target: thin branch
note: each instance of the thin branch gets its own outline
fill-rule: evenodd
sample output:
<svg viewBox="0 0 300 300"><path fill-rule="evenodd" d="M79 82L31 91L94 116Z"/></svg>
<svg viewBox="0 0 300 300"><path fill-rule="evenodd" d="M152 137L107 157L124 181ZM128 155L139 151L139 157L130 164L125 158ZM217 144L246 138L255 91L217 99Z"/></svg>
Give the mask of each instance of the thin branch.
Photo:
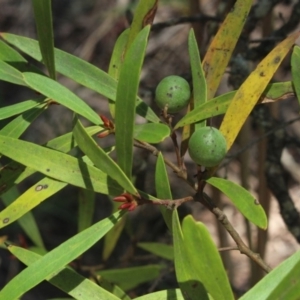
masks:
<svg viewBox="0 0 300 300"><path fill-rule="evenodd" d="M182 177L181 178L185 179L194 189L198 191L194 197L190 196L175 200L165 200L151 201L147 199L140 199L142 204L150 203L154 204L163 205L170 209L175 209L182 204L189 201L193 200L199 202L209 209L217 218L231 236L237 245L241 253L247 255L251 259L257 263L265 272L270 272L271 268L264 262L258 253L254 253L250 248L248 248L232 225L229 221L226 215L215 205L210 197L203 192L205 181L203 180L201 175L198 175L198 179L201 186L196 189L194 182ZM134 141L135 146L146 150L151 152L153 155L158 156L159 152L155 147L147 143L142 142L138 141ZM181 171L177 166L165 158L164 159L165 163L172 168L175 173L180 177ZM201 170L197 173L201 172Z"/></svg>
<svg viewBox="0 0 300 300"><path fill-rule="evenodd" d="M241 253L246 255L251 259L257 263L264 271L268 273L272 270L262 259L258 253L255 253L249 248L247 246L243 241L237 232L229 221L226 215L218 207L214 205L212 200L207 194L203 193L201 194L196 194L196 199L194 200L197 200L202 203L205 202L207 203L210 210L217 218L231 236L237 245L239 250Z"/></svg>
<svg viewBox="0 0 300 300"><path fill-rule="evenodd" d="M235 250L239 250L239 248L234 246L230 246L228 247L223 247L218 249L219 252L230 251Z"/></svg>

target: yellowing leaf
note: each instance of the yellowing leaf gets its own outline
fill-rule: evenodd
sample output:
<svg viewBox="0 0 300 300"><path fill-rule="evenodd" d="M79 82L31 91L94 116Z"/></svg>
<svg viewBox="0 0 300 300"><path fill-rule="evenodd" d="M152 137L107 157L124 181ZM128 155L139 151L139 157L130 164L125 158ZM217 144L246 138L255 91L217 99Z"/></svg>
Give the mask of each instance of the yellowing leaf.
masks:
<svg viewBox="0 0 300 300"><path fill-rule="evenodd" d="M252 6L253 0L237 0L233 8L226 18L212 42L203 61L203 67L205 74L207 85L207 99L209 100L213 98L216 91L230 59L235 46L243 28L243 26L247 18L247 16Z"/></svg>
<svg viewBox="0 0 300 300"><path fill-rule="evenodd" d="M297 32L288 37L273 49L261 62L242 85L237 92L232 100L221 125L220 130L224 135L227 141L227 150L231 147L241 128L247 118L255 105L259 101L260 97L279 66L299 35L299 33Z"/></svg>

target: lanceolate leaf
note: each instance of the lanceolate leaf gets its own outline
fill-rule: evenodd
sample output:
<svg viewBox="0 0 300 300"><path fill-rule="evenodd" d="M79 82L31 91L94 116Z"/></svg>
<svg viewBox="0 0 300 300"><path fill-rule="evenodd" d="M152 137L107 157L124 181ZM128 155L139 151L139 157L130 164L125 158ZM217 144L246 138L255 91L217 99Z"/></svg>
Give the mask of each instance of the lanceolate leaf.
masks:
<svg viewBox="0 0 300 300"><path fill-rule="evenodd" d="M299 36L299 32L297 32L288 37L272 50L268 55L249 76L239 89L232 100L221 125L220 130L224 135L227 141L227 148L229 149L232 145L237 135L253 108L259 100L261 95L282 61Z"/></svg>
<svg viewBox="0 0 300 300"><path fill-rule="evenodd" d="M250 221L259 227L263 229L267 229L267 218L264 210L258 201L245 189L241 186L231 181L225 179L213 177L206 181L224 193L234 204L243 215Z"/></svg>
<svg viewBox="0 0 300 300"><path fill-rule="evenodd" d="M188 255L186 247L185 242L184 236L181 228L177 212L177 210L173 210L172 222L173 234L174 250L175 268L176 276L178 283L183 295L185 295L185 298L193 300L208 300L209 298L207 293L201 280L200 274L197 265L201 257L198 252L192 256Z"/></svg>
<svg viewBox="0 0 300 300"><path fill-rule="evenodd" d="M31 240L35 245L41 248L45 248L39 229L37 224L32 213L28 212L20 218L19 217L18 222L26 234ZM2 201L4 202L6 206L9 206L19 196L19 192L16 186L13 186L9 191L2 195L1 196ZM4 211L6 209L2 210L0 214Z"/></svg>
<svg viewBox="0 0 300 300"><path fill-rule="evenodd" d="M0 110L0 120L8 118L18 114L20 114L33 108L36 107L46 100L44 99L40 99L38 100L27 100L17 104L9 105L11 106L1 107Z"/></svg>
<svg viewBox="0 0 300 300"><path fill-rule="evenodd" d="M230 92L222 95L211 100L205 103L204 103L193 110L189 112L178 122L174 128L175 129L204 120L210 118L214 116L220 115L225 113L234 95L234 92Z"/></svg>
<svg viewBox="0 0 300 300"><path fill-rule="evenodd" d="M155 172L155 189L156 187L157 198L162 199L172 199L172 195L170 187L169 180L166 168L164 161L163 156L160 152L157 159L157 160ZM168 227L172 232L172 214L173 212L165 207L160 205L159 208Z"/></svg>
<svg viewBox="0 0 300 300"><path fill-rule="evenodd" d="M135 298L135 300L166 300L164 299L171 300L185 300L185 299L180 289L175 289L171 290L165 290L152 293L139 297Z"/></svg>
<svg viewBox="0 0 300 300"><path fill-rule="evenodd" d="M78 232L80 232L86 229L92 225L95 208L95 195L94 191L82 189L80 189L78 195Z"/></svg>
<svg viewBox="0 0 300 300"><path fill-rule="evenodd" d="M172 246L161 243L154 243L156 242L151 243L147 243L143 242L145 243L138 243L137 246L151 253L163 258L170 260L174 260L174 250Z"/></svg>
<svg viewBox="0 0 300 300"><path fill-rule="evenodd" d="M219 253L205 225L199 222L195 222L192 216L189 215L183 220L182 229L184 239L185 253L185 259L190 261L197 276L198 280L202 283L206 291L211 295L213 299L226 300L234 299L230 284ZM203 299L199 297L198 299Z"/></svg>
<svg viewBox="0 0 300 300"><path fill-rule="evenodd" d="M55 49L56 70L65 76L101 94L111 100L115 102L116 96L117 81L100 69L77 57L57 49ZM36 60L41 61L41 55L37 41L28 38L2 32L1 37L9 43L13 45ZM152 110L144 102L137 98L136 107L137 113L152 122L160 122L160 120Z"/></svg>
<svg viewBox="0 0 300 300"><path fill-rule="evenodd" d="M42 202L47 199L51 196L59 191L67 185L67 183L59 181L46 177L35 184L26 191L20 196L12 203L10 205L0 212L0 228L4 227L12 223L17 220Z"/></svg>
<svg viewBox="0 0 300 300"><path fill-rule="evenodd" d="M25 112L21 115L17 117L13 120L7 124L0 130L0 134L2 135L6 135L8 136L17 138L21 136L35 119L45 110L47 106L44 104L40 104L35 107Z"/></svg>
<svg viewBox="0 0 300 300"><path fill-rule="evenodd" d="M75 139L78 144L79 148L90 158L94 165L113 179L117 181L126 191L133 194L137 194L137 191L129 179L120 168L106 152L100 147L96 143L87 133L76 115L74 118L74 125L73 132Z"/></svg>
<svg viewBox="0 0 300 300"><path fill-rule="evenodd" d="M239 300L245 300L262 299L266 300L281 299L289 299L293 300L296 299L300 299L300 291L299 287L300 281L300 250L285 260L281 264L268 274L262 279L252 288L243 296Z"/></svg>
<svg viewBox="0 0 300 300"><path fill-rule="evenodd" d="M97 272L97 274L101 275L107 280L116 284L126 291L131 289L142 283L150 281L156 279L160 273L165 267L164 265L152 265L150 264L146 266L142 266L120 269L115 269L105 270Z"/></svg>
<svg viewBox="0 0 300 300"><path fill-rule="evenodd" d="M144 1L139 1L137 5L136 11L135 11L133 20L131 25L130 30L127 46L126 45L127 50L129 49L140 31L146 26L148 25L152 25L153 19L154 19L157 8L157 4L158 0L146 0Z"/></svg>
<svg viewBox="0 0 300 300"><path fill-rule="evenodd" d="M54 51L54 41L53 32L51 4L51 0L32 0L33 6L34 15L37 29L39 44L43 59L43 61L49 72L50 77L54 79L56 78L55 70Z"/></svg>
<svg viewBox="0 0 300 300"><path fill-rule="evenodd" d="M55 101L63 105L73 111L83 116L93 123L99 125L97 124L102 124L102 121L97 113L89 106L82 100L69 90L57 82L45 76L40 75L35 73L25 72L23 75L25 81L28 86Z"/></svg>
<svg viewBox="0 0 300 300"><path fill-rule="evenodd" d="M207 87L204 72L201 63L200 56L198 48L197 43L193 29L191 29L188 38L190 63L192 72L193 86L193 99L194 109L204 104L207 100ZM200 128L207 123L204 121L195 125L196 129Z"/></svg>
<svg viewBox="0 0 300 300"><path fill-rule="evenodd" d="M223 114L226 112L232 100L236 96L237 91L233 91L228 93L223 94L203 104L193 110L194 111L189 112L176 124L175 129L190 124L215 116ZM294 90L291 81L286 82L274 83L267 86L261 97L258 103L266 103L275 102L279 100L284 99L294 94Z"/></svg>
<svg viewBox="0 0 300 300"><path fill-rule="evenodd" d="M20 71L21 72L36 72L42 74L44 73L41 70L37 68L33 65L29 64L27 60L18 52L13 48L11 47L6 43L1 40L0 41L0 60L5 62L9 64L12 67Z"/></svg>
<svg viewBox="0 0 300 300"><path fill-rule="evenodd" d="M293 80L294 86L297 96L299 103L300 101L300 48L299 46L295 46L293 50L291 61L292 73Z"/></svg>
<svg viewBox="0 0 300 300"><path fill-rule="evenodd" d="M105 262L110 257L117 244L117 243L126 224L127 219L128 215L124 215L116 225L105 235L103 243L102 256L102 258ZM113 211L114 212L118 210L119 205L120 204L112 201Z"/></svg>
<svg viewBox="0 0 300 300"><path fill-rule="evenodd" d="M0 41L0 60L11 64L14 62L20 65L26 66L27 64L27 60L14 49L7 44L1 40ZM17 67L16 65L15 67Z"/></svg>
<svg viewBox="0 0 300 300"><path fill-rule="evenodd" d="M26 86L26 84L22 76L22 73L7 63L3 61L0 60L0 80L1 80L15 84L20 85Z"/></svg>
<svg viewBox="0 0 300 300"><path fill-rule="evenodd" d="M167 125L159 123L148 123L144 124L138 124L134 125L134 138L141 141L146 142L153 144L162 142L164 140L168 137L170 136L170 129Z"/></svg>
<svg viewBox="0 0 300 300"><path fill-rule="evenodd" d="M28 167L26 168L22 165L18 163L13 161L4 166L0 171L0 194L9 189L15 184L18 184L31 175L37 171ZM69 133L58 137L48 142L46 145L49 148L63 152L69 152L72 148L76 146L72 133ZM90 136L100 131L102 127L94 126L86 128ZM9 136L11 133L13 137L19 137L22 132L19 130L13 131L13 129L5 132ZM22 124L25 119L27 123L31 121L29 114L28 119L24 117L24 120L19 119L19 117L13 121L17 121L16 124ZM0 133L4 133L5 126ZM13 134L18 134L15 136Z"/></svg>
<svg viewBox="0 0 300 300"><path fill-rule="evenodd" d="M90 280L82 276L77 273L71 268L66 267L55 276L50 275L45 279L52 284L76 299L80 300L100 300L104 299L111 300L115 300L120 299L105 290L97 284ZM7 248L11 253L27 266L31 265L43 257L40 255L25 249L11 245Z"/></svg>
<svg viewBox="0 0 300 300"><path fill-rule="evenodd" d="M129 29L125 30L125 32L124 30L118 38L115 44L109 66L108 74L117 81L119 80L120 71L122 66L125 55L125 50L128 39L129 33ZM109 101L109 104L110 112L113 118L115 118L115 102L113 101Z"/></svg>
<svg viewBox="0 0 300 300"><path fill-rule="evenodd" d="M66 154L27 142L0 135L0 153L20 163L55 179L80 187L92 190L103 194L116 195L120 194L123 190L114 180L110 178L104 173L98 169L83 162L82 159L78 159Z"/></svg>
<svg viewBox="0 0 300 300"><path fill-rule="evenodd" d="M207 93L207 99L209 100L213 98L228 64L236 44L241 33L248 14L252 6L253 0L237 0L234 5L234 6L222 24L218 32L214 38L207 52L203 61L203 67L205 74L208 89Z"/></svg>
<svg viewBox="0 0 300 300"><path fill-rule="evenodd" d="M49 279L59 272L63 270L65 265L66 265L82 254L104 236L118 221L122 213L118 212L103 220L98 222L89 228L74 236L39 259L34 262L11 280L0 292L0 299L16 299L45 279Z"/></svg>
<svg viewBox="0 0 300 300"><path fill-rule="evenodd" d="M116 129L115 133L116 139L116 149L118 164L128 178L131 178L133 155L133 132L135 120L135 111L136 95L138 90L140 74L145 54L150 27L148 25L140 32L126 53L125 59L120 72L120 76L117 91L115 114L115 121Z"/></svg>

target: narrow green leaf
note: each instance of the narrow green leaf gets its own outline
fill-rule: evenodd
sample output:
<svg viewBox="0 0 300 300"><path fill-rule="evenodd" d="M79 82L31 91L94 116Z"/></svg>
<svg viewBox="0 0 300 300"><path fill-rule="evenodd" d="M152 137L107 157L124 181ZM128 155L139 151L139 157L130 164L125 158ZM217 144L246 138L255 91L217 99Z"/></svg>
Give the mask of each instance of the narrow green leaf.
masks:
<svg viewBox="0 0 300 300"><path fill-rule="evenodd" d="M59 181L46 177L41 180L28 189L12 203L10 205L0 212L0 228L4 227L12 223L17 220L42 202L47 199L51 196L59 191L67 185L67 183Z"/></svg>
<svg viewBox="0 0 300 300"><path fill-rule="evenodd" d="M9 163L0 170L0 194L6 191L12 187L12 186L21 182L25 179L37 171L28 167L26 168L22 165L14 161ZM49 148L63 152L69 152L72 148L76 146L72 133L69 133L58 137L48 142L46 145ZM92 126L87 128L88 134L92 135L100 131L102 127L96 126ZM19 116L16 120L16 124L22 124L23 121L30 122L30 116L28 116L28 119L24 117L24 120L19 120ZM16 133L21 134L21 130L17 131L6 130L7 135ZM20 137L18 135L14 137ZM1 133L4 129L0 131Z"/></svg>
<svg viewBox="0 0 300 300"><path fill-rule="evenodd" d="M54 179L58 180L80 187L92 190L100 193L112 195L118 195L122 193L123 189L112 179L98 169L83 162L82 159L78 159L66 154L53 150L28 142L0 135L0 153L18 162L44 174Z"/></svg>
<svg viewBox="0 0 300 300"><path fill-rule="evenodd" d="M7 44L1 40L0 41L0 60L5 62L8 63L12 63L14 62L19 64L17 65L24 64L22 65L27 65L27 60L14 49ZM17 68L17 66L14 67Z"/></svg>
<svg viewBox="0 0 300 300"><path fill-rule="evenodd" d="M138 243L137 246L151 253L163 258L170 260L174 260L174 252L173 246L160 243L156 243L152 242L154 243Z"/></svg>
<svg viewBox="0 0 300 300"><path fill-rule="evenodd" d="M131 298L127 295L125 291L124 291L117 285L107 280L103 277L98 276L98 284L103 288L112 294L113 294L119 298L117 299L127 300L131 300Z"/></svg>
<svg viewBox="0 0 300 300"><path fill-rule="evenodd" d="M23 73L24 72L34 72L42 74L44 73L39 69L33 65L28 63L28 61L18 52L13 48L8 45L8 44L1 40L0 41L0 60L5 62L7 63L12 67Z"/></svg>
<svg viewBox="0 0 300 300"><path fill-rule="evenodd" d="M122 66L125 53L125 50L128 39L129 33L129 29L126 29L126 30L122 32L120 36L118 38L114 46L113 52L111 58L108 71L108 74L117 81L119 80L120 71ZM115 102L113 101L109 101L109 104L110 112L113 118L115 118Z"/></svg>
<svg viewBox="0 0 300 300"><path fill-rule="evenodd" d="M298 251L284 261L272 271L268 274L261 280L251 289L244 295L239 300L250 300L257 299L272 300L276 299L293 300L300 299L300 291L299 287L300 283L300 251Z"/></svg>
<svg viewBox="0 0 300 300"><path fill-rule="evenodd" d="M173 129L177 129L180 127L207 119L219 115L224 114L227 110L230 103L234 97L237 91L233 91L221 95L201 105L185 115L176 125ZM294 92L292 84L289 80L288 82L284 82L269 84L266 89L262 95L263 103L275 102L278 100L291 96Z"/></svg>
<svg viewBox="0 0 300 300"><path fill-rule="evenodd" d="M46 109L46 105L44 104L40 104L35 107L25 112L21 115L17 117L13 120L7 124L0 131L0 135L5 135L16 138L20 137L26 130L33 121Z"/></svg>
<svg viewBox="0 0 300 300"><path fill-rule="evenodd" d="M285 82L281 82L270 84L267 86L261 97L262 100L261 103L271 103L282 100L294 95L294 87L291 81L287 81Z"/></svg>
<svg viewBox="0 0 300 300"><path fill-rule="evenodd" d="M80 189L78 203L79 201L78 216L78 232L80 232L86 229L91 226L93 219L94 212L95 208L95 194L93 191L82 189Z"/></svg>
<svg viewBox="0 0 300 300"><path fill-rule="evenodd" d="M104 299L111 300L115 300L119 299L119 298L111 294L95 283L82 276L77 273L72 269L68 267L66 267L56 275L51 275L46 278L50 283L68 294L76 299L89 300L97 299L100 300ZM42 256L26 249L14 246L7 247L11 253L27 266L31 265L40 259Z"/></svg>
<svg viewBox="0 0 300 300"><path fill-rule="evenodd" d="M264 210L256 198L251 195L248 191L241 186L231 181L225 179L213 177L209 179L208 178L207 182L221 191L230 199L241 213L250 221L259 227L263 229L267 229L267 217Z"/></svg>
<svg viewBox="0 0 300 300"><path fill-rule="evenodd" d="M104 243L102 253L102 259L105 261L109 258L115 248L116 245L125 226L127 218L127 215L124 215L116 225L108 232L104 238ZM114 211L118 210L119 203L117 203L113 202Z"/></svg>
<svg viewBox="0 0 300 300"><path fill-rule="evenodd" d="M202 283L206 291L211 295L213 299L223 300L234 300L234 298L227 275L217 248L212 239L209 232L203 223L199 222L195 222L192 216L188 216L183 220L182 229L184 238L185 256L185 260L189 260L189 262L193 267L195 274L197 274L198 281Z"/></svg>
<svg viewBox="0 0 300 300"><path fill-rule="evenodd" d="M172 194L171 192L169 180L163 156L160 152L157 159L157 160L155 172L155 185L157 196L158 198L163 199L172 199ZM159 205L159 208L167 225L170 231L171 230L172 232L172 211L161 205Z"/></svg>
<svg viewBox="0 0 300 300"><path fill-rule="evenodd" d="M23 102L0 108L0 120L2 120L11 117L15 115L20 114L33 108L36 107L45 101L45 99L43 98L41 99L31 100L23 101ZM1 65L0 67L1 69Z"/></svg>
<svg viewBox="0 0 300 300"><path fill-rule="evenodd" d="M19 224L26 234L31 240L35 245L41 248L45 248L39 229L32 213L28 212L18 219ZM10 190L1 196L1 198L5 205L8 206L16 199L19 197L19 192L16 187L17 186L13 186ZM0 216L1 214L5 209L0 212Z"/></svg>
<svg viewBox="0 0 300 300"><path fill-rule="evenodd" d="M47 147L56 150L66 153L68 152L76 146L77 146L77 143L74 139L73 132L71 132L57 137L51 140L44 145ZM89 136L91 136L95 134L100 132L103 128L104 127L98 126L90 126L85 128L85 130Z"/></svg>
<svg viewBox="0 0 300 300"><path fill-rule="evenodd" d="M103 71L87 62L70 54L57 49L55 49L55 58L57 71L65 76L70 78L86 87L91 89L113 101L115 101L116 97L117 81ZM37 41L28 38L6 33L2 33L0 36L8 42L16 47L36 60L41 61L41 56ZM136 106L136 110L138 114L150 121L156 123L160 122L160 120L150 107L145 104L141 99L137 98Z"/></svg>
<svg viewBox="0 0 300 300"><path fill-rule="evenodd" d="M98 125L103 123L100 118L98 114L89 106L82 100L69 90L57 82L45 76L38 74L28 72L24 72L23 75L25 81L28 86L55 101L63 105L73 111L83 116L93 123Z"/></svg>
<svg viewBox="0 0 300 300"><path fill-rule="evenodd" d="M165 290L152 293L142 296L135 298L135 300L176 300L184 300L186 299L181 292L180 289L171 289L169 290Z"/></svg>
<svg viewBox="0 0 300 300"><path fill-rule="evenodd" d="M201 252L197 252L197 254L192 257L188 256L186 248L190 245L185 245L185 241L178 217L177 210L174 209L172 219L173 238L174 246L174 254L176 277L182 293L187 299L194 300L208 300L209 298L204 286L200 280L197 265L202 254ZM201 255L198 254L201 253Z"/></svg>
<svg viewBox="0 0 300 300"><path fill-rule="evenodd" d="M98 222L89 228L74 236L33 263L13 278L0 292L0 299L16 299L45 279L50 278L65 268L63 267L65 266L83 253L92 246L106 234L118 221L122 213L118 212L103 220Z"/></svg>
<svg viewBox="0 0 300 300"><path fill-rule="evenodd" d="M148 264L150 265L144 266L135 267L120 269L112 269L108 270L98 271L97 274L103 276L107 280L112 282L116 284L126 291L131 289L139 285L139 284L147 282L156 279L160 273L165 267L164 265L154 265Z"/></svg>
<svg viewBox="0 0 300 300"><path fill-rule="evenodd" d="M292 56L291 59L291 66L293 82L294 85L293 85L295 89L299 103L300 103L300 48L299 46L295 46L293 50Z"/></svg>
<svg viewBox="0 0 300 300"><path fill-rule="evenodd" d="M27 86L22 76L22 73L7 63L3 61L0 60L0 80L1 80L15 84L20 85Z"/></svg>
<svg viewBox="0 0 300 300"><path fill-rule="evenodd" d="M127 52L125 59L120 72L120 76L117 89L115 118L116 132L115 130L116 142L116 149L118 164L128 178L131 178L133 155L133 131L135 119L135 111L136 95L138 91L140 74L145 54L150 27L148 25L140 32Z"/></svg>
<svg viewBox="0 0 300 300"><path fill-rule="evenodd" d="M146 142L153 144L162 142L163 141L168 137L170 136L170 129L167 125L159 123L148 123L144 124L138 124L134 125L134 138L141 141Z"/></svg>
<svg viewBox="0 0 300 300"><path fill-rule="evenodd" d="M127 50L130 48L140 31L147 25L152 24L155 14L157 7L157 0L148 0L144 1L140 1L138 2L136 10L134 14L133 20L131 25L130 30L127 46L126 45Z"/></svg>
<svg viewBox="0 0 300 300"><path fill-rule="evenodd" d="M117 164L114 161L102 148L98 146L94 140L88 135L78 118L75 115L74 119L74 123L73 132L75 139L78 144L79 148L89 157L96 167L118 182L125 190L132 194L137 194L137 191L132 183Z"/></svg>
<svg viewBox="0 0 300 300"><path fill-rule="evenodd" d="M54 40L52 24L51 0L32 0L34 14L37 31L40 49L42 54L43 60L51 78L54 79L56 78L55 70L54 51Z"/></svg>
<svg viewBox="0 0 300 300"><path fill-rule="evenodd" d="M193 29L191 29L189 34L188 41L189 53L193 84L193 97L194 109L204 104L207 100L207 86L204 72L202 66L199 52L198 48L197 43ZM195 124L195 129L201 128L206 125L205 121Z"/></svg>

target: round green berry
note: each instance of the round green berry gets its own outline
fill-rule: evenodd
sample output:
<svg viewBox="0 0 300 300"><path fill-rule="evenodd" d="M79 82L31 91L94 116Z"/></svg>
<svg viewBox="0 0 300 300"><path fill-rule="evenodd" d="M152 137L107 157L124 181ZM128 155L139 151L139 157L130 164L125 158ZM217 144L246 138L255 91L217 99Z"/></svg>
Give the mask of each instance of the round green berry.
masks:
<svg viewBox="0 0 300 300"><path fill-rule="evenodd" d="M206 167L213 167L218 165L222 161L225 156L227 151L227 147L226 140L222 133L218 129L211 127L202 127L193 133L189 140L188 149L191 159L199 165Z"/></svg>
<svg viewBox="0 0 300 300"><path fill-rule="evenodd" d="M155 94L155 100L157 105L163 110L167 104L168 106L168 113L174 113L178 112L182 109L188 105L191 93L189 84L184 78L175 75L171 75L161 80L156 89Z"/></svg>

